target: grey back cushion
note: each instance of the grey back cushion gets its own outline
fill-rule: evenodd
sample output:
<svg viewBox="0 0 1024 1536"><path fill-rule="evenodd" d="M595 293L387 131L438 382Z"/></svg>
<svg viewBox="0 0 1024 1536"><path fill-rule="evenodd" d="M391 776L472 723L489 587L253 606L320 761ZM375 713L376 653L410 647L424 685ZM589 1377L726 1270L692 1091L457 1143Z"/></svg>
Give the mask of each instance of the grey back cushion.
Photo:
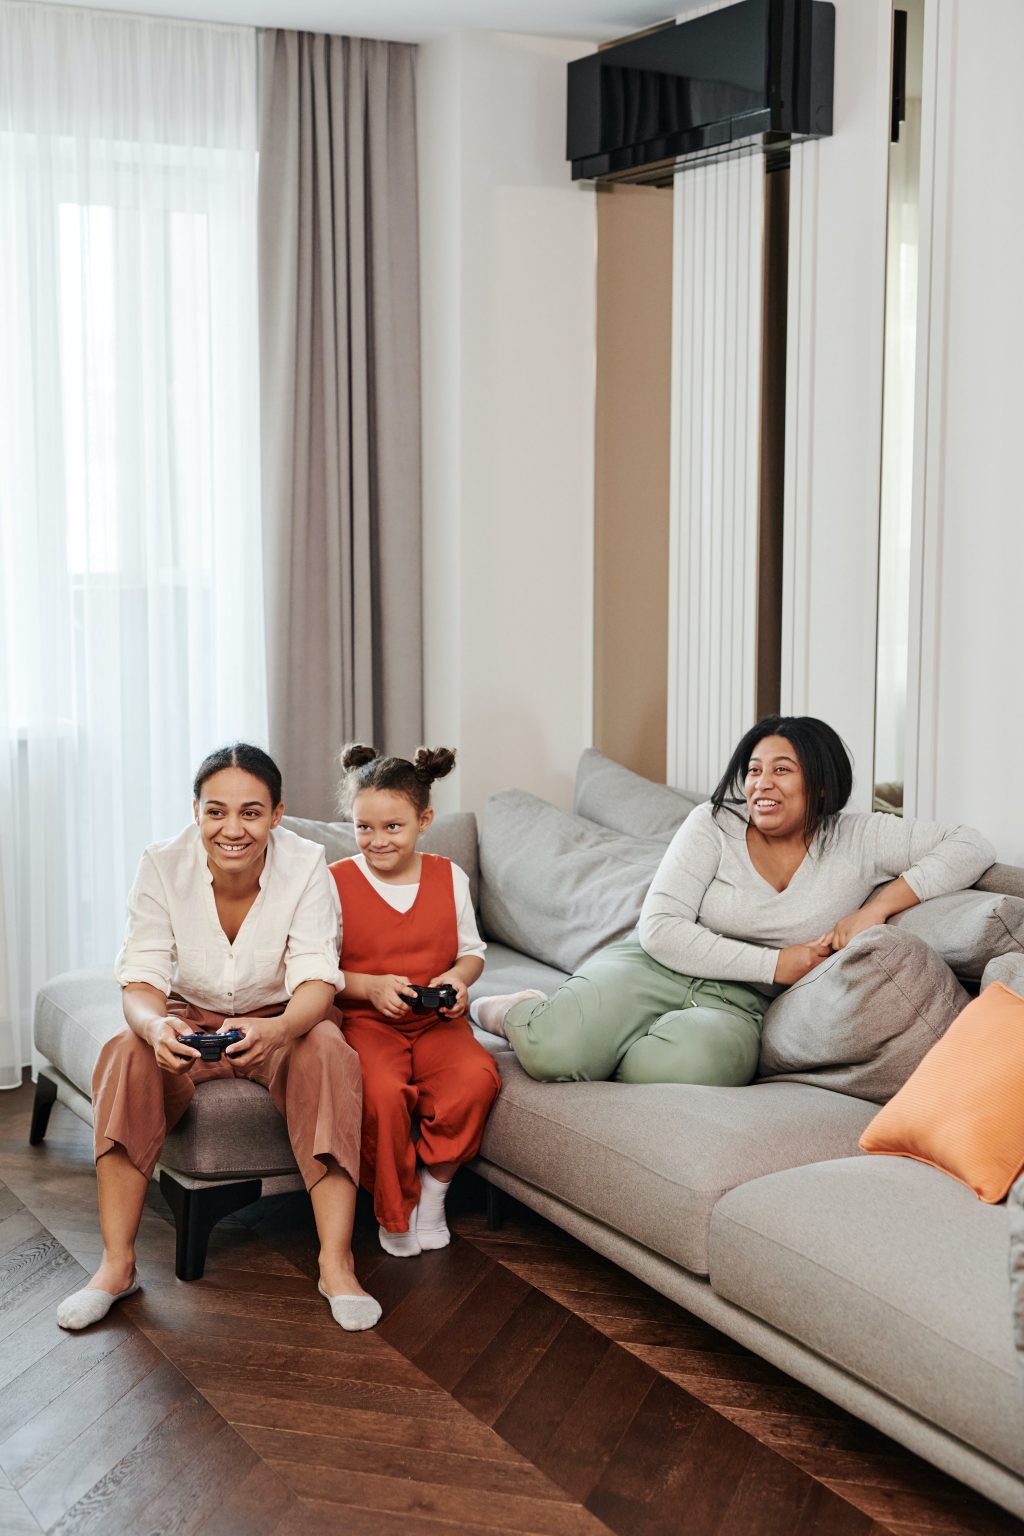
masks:
<svg viewBox="0 0 1024 1536"><path fill-rule="evenodd" d="M611 830L645 839L655 839L667 844L689 812L708 796L680 791L647 779L591 748L582 753L577 769L573 807L574 813Z"/></svg>
<svg viewBox="0 0 1024 1536"><path fill-rule="evenodd" d="M1024 1393L1024 1174L1011 1187L1007 1202L1010 1225L1010 1241L1009 1264L1013 1337L1020 1374L1020 1387Z"/></svg>
<svg viewBox="0 0 1024 1536"><path fill-rule="evenodd" d="M512 788L489 797L480 819L481 912L486 936L571 974L595 951L629 933L637 923L642 901L665 850L664 841L625 835L559 809L526 792Z"/></svg>
<svg viewBox="0 0 1024 1536"><path fill-rule="evenodd" d="M957 974L972 979L980 978L990 960L998 956L1024 953L1024 899L1014 896L968 890L930 899L889 919L891 925L922 939L938 952Z"/></svg>
<svg viewBox="0 0 1024 1536"><path fill-rule="evenodd" d="M479 909L479 872L476 817L470 812L454 812L438 815L420 839L419 846L423 851L446 857L463 869L469 879L474 907ZM358 850L351 821L323 822L285 815L281 824L304 838L321 844L325 849L328 864L353 856Z"/></svg>

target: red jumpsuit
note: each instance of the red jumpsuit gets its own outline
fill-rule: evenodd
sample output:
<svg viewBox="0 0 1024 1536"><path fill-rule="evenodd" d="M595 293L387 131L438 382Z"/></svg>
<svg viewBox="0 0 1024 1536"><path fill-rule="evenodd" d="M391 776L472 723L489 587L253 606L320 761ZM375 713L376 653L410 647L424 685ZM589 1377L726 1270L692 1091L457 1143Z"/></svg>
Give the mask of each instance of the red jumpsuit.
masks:
<svg viewBox="0 0 1024 1536"><path fill-rule="evenodd" d="M476 1155L489 1111L502 1083L490 1054L476 1041L466 1019L414 1014L401 1021L387 1021L366 1001L347 1002L344 991L337 996L345 1038L358 1054L364 1079L360 1182L373 1193L376 1219L389 1232L407 1232L410 1214L420 1200L416 1156L427 1166L468 1160ZM341 970L373 975L400 974L423 986L450 968L458 957L457 919L450 860L423 853L419 891L410 911L401 914L373 887L352 858L331 865L342 907ZM419 1146L412 1143L412 1115L419 1116Z"/></svg>

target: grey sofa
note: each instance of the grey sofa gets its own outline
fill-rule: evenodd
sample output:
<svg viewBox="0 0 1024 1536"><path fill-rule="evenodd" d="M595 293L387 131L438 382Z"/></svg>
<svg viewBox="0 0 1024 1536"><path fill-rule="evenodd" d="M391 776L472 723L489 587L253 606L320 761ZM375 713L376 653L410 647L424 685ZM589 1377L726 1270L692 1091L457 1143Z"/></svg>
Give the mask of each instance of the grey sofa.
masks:
<svg viewBox="0 0 1024 1536"><path fill-rule="evenodd" d="M481 1034L500 1067L504 1088L490 1119L476 1169L493 1188L513 1195L709 1323L1008 1509L1024 1517L1024 1409L1010 1312L1010 1224L1006 1205L987 1206L942 1173L905 1159L861 1155L856 1143L878 1105L799 1082L761 1082L742 1089L588 1083L537 1084L527 1076L502 1041ZM588 952L632 928L647 884L670 836L697 798L654 786L590 751L581 761L572 816L514 790L492 798L481 816L478 853L471 817L437 818L433 848L457 859L471 874L489 944L487 967L475 991L492 994L532 985L549 991ZM268 1102L217 1101L207 1084L164 1150L160 1179L178 1219L180 1272L201 1273L206 1231L219 1214L264 1192L297 1184L281 1123ZM88 1118L88 1077L101 1039L120 1025L115 985L108 971L58 978L37 1000L36 1045L43 1057L36 1140L54 1096ZM344 826L290 821L292 827L323 842L331 859L354 850ZM1024 871L994 865L981 886L1024 898ZM1024 963L1009 940L1000 978L1024 991Z"/></svg>

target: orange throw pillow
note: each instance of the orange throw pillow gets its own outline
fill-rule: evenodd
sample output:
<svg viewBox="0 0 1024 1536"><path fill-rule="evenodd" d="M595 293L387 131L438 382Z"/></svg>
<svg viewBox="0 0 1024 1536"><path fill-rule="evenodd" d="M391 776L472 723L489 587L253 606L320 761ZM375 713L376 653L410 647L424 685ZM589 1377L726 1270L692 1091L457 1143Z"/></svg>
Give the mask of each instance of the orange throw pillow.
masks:
<svg viewBox="0 0 1024 1536"><path fill-rule="evenodd" d="M959 1014L942 1038L927 1053L904 1085L867 1126L858 1144L866 1152L912 1157L954 1177L988 1203L1001 1202L1024 1167L1024 997L995 982Z"/></svg>

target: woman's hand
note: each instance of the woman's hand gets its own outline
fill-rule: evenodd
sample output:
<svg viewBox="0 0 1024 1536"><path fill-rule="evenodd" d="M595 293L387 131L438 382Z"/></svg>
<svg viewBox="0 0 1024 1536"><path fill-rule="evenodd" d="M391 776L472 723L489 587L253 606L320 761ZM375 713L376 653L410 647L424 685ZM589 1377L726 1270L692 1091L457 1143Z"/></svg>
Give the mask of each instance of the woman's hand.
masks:
<svg viewBox="0 0 1024 1536"><path fill-rule="evenodd" d="M194 1048L186 1045L178 1037L178 1022L165 1017L150 1024L149 1041L153 1049L157 1063L162 1070L177 1075L188 1071L194 1061L201 1059L200 1052Z"/></svg>
<svg viewBox="0 0 1024 1536"><path fill-rule="evenodd" d="M412 984L407 976L402 975L388 974L388 975L368 977L366 987L367 999L379 1014L389 1019L400 1020L409 1016L411 1012L409 997L412 988Z"/></svg>
<svg viewBox="0 0 1024 1536"><path fill-rule="evenodd" d="M828 933L822 936L822 942L827 944L832 951L838 951L845 947L860 933L870 927L885 923L887 916L867 905L841 918Z"/></svg>
<svg viewBox="0 0 1024 1536"><path fill-rule="evenodd" d="M791 985L804 977L832 952L831 944L823 937L808 944L789 946L780 951L773 980L776 985Z"/></svg>
<svg viewBox="0 0 1024 1536"><path fill-rule="evenodd" d="M262 1065L272 1051L288 1040L289 1036L279 1015L265 1018L255 1017L228 1018L216 1033L222 1034L234 1030L240 1030L244 1036L243 1040L225 1048L224 1055L232 1062L249 1069Z"/></svg>
<svg viewBox="0 0 1024 1536"><path fill-rule="evenodd" d="M444 1008L437 1010L442 1017L456 1018L465 1014L468 1007L468 993L466 985L463 979L456 970L450 970L431 979L428 985L434 988L449 984L456 992L456 1003L450 1008Z"/></svg>

